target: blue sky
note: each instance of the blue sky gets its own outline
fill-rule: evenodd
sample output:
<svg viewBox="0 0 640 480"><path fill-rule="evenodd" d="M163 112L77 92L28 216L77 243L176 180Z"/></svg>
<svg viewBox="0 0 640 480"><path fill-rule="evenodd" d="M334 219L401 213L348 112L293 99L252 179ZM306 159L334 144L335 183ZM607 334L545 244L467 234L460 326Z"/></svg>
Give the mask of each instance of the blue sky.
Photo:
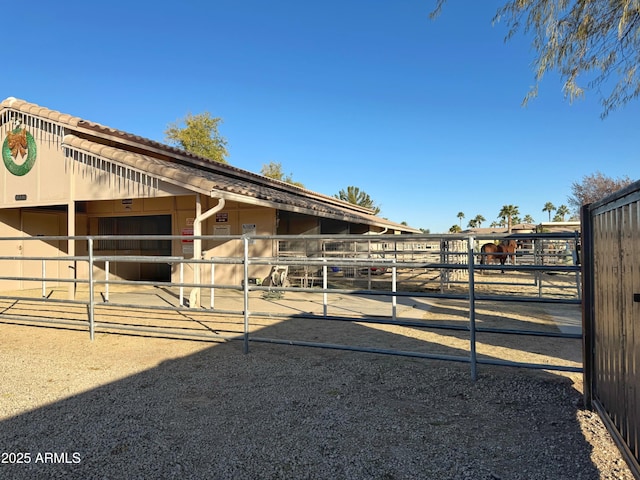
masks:
<svg viewBox="0 0 640 480"><path fill-rule="evenodd" d="M450 1L437 21L427 18L436 0L326 0L322 2L259 0L56 2L36 0L27 9L15 2L3 8L4 71L0 81L1 98L12 96L162 142L166 126L190 113L208 112L223 119L220 132L228 139L231 165L257 172L270 161L281 163L284 171L313 191L332 195L352 184L367 192L381 207L381 216L438 234L458 223L457 212L464 212L463 228L475 215L484 215L488 227L504 204L513 204L539 222L548 219L542 209L545 203L566 204L572 183L599 170L607 176L640 178L637 101L601 120L598 92L587 92L587 98L571 105L563 97L561 81L554 75L545 76L538 98L524 108L520 104L533 82L532 62L534 57L527 38L520 35L505 44L506 25L490 23L501 0Z"/></svg>

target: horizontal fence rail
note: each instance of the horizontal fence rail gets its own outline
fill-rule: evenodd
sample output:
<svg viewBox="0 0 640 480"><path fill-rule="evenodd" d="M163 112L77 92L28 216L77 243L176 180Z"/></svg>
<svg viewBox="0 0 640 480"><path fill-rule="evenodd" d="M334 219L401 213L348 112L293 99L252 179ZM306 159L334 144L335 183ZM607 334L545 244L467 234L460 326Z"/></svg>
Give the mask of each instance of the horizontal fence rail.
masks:
<svg viewBox="0 0 640 480"><path fill-rule="evenodd" d="M96 330L146 332L162 335L221 340L241 340L247 354L250 342L295 345L418 357L469 363L473 380L477 377L477 364L499 365L574 372L580 372L582 367L530 362L518 362L478 356L476 351L477 335L515 335L580 340L580 331L504 327L478 324L478 307L495 302L502 304L521 302L554 305L581 305L581 269L579 264L580 240L576 233L486 236L448 235L384 236L380 235L238 236L142 236L0 237L0 253L9 250L2 245L17 243L24 245L23 255L0 256L0 266L12 265L0 270L0 300L6 303L0 319L66 324L87 328L93 341ZM331 342L269 337L255 332L260 319L293 318L323 322L348 322L378 326L391 325L417 329L457 331L468 335L468 354L456 355L367 346L343 345ZM442 321L408 317L398 311L403 301L417 303L431 300L455 302L467 321ZM17 302L67 304L72 308L85 308L87 318L52 318L36 315L15 314ZM161 320L165 312L176 312L204 328L198 329L183 324L152 326L132 320L128 323L116 321L118 314L144 310L142 317L156 316ZM172 255L144 255L137 251L116 251L107 249L119 244L141 245L146 241L172 243ZM507 240L516 240L517 250L503 263L482 252L482 245ZM316 309L273 308L287 299L286 295L299 296ZM239 329L208 329L209 318L227 319ZM142 277L142 271L165 272L157 267L166 265L166 278L131 278L131 271ZM203 242L202 258L190 258L188 245L194 241ZM371 304L373 311L358 311L348 303L359 301ZM153 302L141 301L140 290L153 293ZM27 243L33 242L35 255L26 255Z"/></svg>

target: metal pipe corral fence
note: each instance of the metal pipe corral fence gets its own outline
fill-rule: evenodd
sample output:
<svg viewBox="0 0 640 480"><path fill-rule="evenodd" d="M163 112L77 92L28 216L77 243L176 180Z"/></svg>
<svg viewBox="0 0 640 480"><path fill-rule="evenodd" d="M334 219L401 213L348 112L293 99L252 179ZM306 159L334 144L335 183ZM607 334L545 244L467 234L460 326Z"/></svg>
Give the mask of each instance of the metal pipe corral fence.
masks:
<svg viewBox="0 0 640 480"><path fill-rule="evenodd" d="M487 364L539 369L580 372L582 367L507 361L477 357L477 333L581 339L581 333L519 328L484 327L476 324L477 305L481 302L531 302L554 305L581 305L581 268L578 263L579 239L575 233L510 235L520 245L513 257L501 264L487 264L479 247L485 242L502 241L507 235L437 235L385 236L381 235L239 236L200 236L204 253L201 259L177 254L185 236L97 236L0 238L0 252L3 242L47 242L60 246L76 241L75 251L83 254L68 257L61 248L53 256L0 256L0 263L20 261L20 270L3 269L0 283L9 294L0 294L0 299L20 302L37 300L25 294L32 286L39 285L37 301L86 306L86 326L93 341L96 331L134 331L189 338L209 338L213 340L243 340L243 352L249 353L251 341L407 356L470 363L472 380L477 379L477 364ZM329 342L271 338L252 333L252 320L262 318L289 318L293 317L308 320L354 322L467 332L469 336L468 355L453 355L388 348L346 345ZM196 331L186 328L140 325L124 325L104 320L108 309L142 309L146 312L189 312L216 318L237 318L243 326L238 333L226 335L213 331ZM399 299L451 301L467 302L467 324L406 318L399 312ZM290 293L321 300L321 312L261 311L267 299ZM107 250L119 240L172 241L174 255L158 255ZM169 264L174 273L162 279L128 279L123 273L135 266ZM375 301L375 313L340 313L332 302L336 298L347 298L351 301ZM168 294L162 303L141 304L134 296L115 293L116 288L122 291L156 288ZM33 315L25 320L43 323L70 323L81 327L84 321ZM63 283L73 287L73 298L58 298L50 292ZM239 300L234 308L222 304L221 296L225 291ZM197 304L187 304L184 288L197 292ZM190 281L195 265L202 267L201 281ZM19 318L6 307L0 319L14 320ZM68 271L55 267L55 263L75 265ZM201 291L209 294L208 308L201 299ZM384 298L389 302L386 313L382 310ZM517 286L526 292L510 291ZM40 272L34 265L38 261Z"/></svg>

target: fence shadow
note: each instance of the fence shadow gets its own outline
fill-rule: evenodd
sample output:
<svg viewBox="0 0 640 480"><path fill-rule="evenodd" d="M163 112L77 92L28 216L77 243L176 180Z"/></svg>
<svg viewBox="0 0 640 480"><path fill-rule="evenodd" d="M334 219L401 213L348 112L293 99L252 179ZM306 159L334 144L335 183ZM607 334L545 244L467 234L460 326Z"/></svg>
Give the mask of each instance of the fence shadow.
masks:
<svg viewBox="0 0 640 480"><path fill-rule="evenodd" d="M478 382L471 382L466 364L352 352L251 343L251 354L244 355L238 342L210 344L118 335L101 335L91 343L86 333L1 324L4 379L0 387L0 444L3 452L30 452L30 464L0 463L1 479L50 478L225 478L242 479L269 478L555 478L598 478L599 473L591 461L591 447L582 434L577 418L581 399L568 378L548 373L483 366ZM277 337L286 329L308 332L308 320L294 318L260 330L260 337ZM372 337L371 327L350 323L342 335L355 340ZM401 335L375 330L374 335L387 346L407 342ZM136 363L154 365L122 377ZM56 462L35 462L48 452ZM457 349L448 347L442 350L453 355ZM422 339L425 348L437 347ZM174 358L178 347L185 355ZM27 408L32 398L37 408Z"/></svg>

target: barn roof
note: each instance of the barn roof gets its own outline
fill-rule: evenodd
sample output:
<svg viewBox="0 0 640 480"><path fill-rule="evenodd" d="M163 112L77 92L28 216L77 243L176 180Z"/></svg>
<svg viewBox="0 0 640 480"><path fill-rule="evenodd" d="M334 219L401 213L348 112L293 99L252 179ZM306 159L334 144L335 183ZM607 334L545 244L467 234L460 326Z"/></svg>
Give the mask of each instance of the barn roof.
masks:
<svg viewBox="0 0 640 480"><path fill-rule="evenodd" d="M216 197L317 216L418 234L419 230L374 216L372 210L325 195L232 166L215 162L168 145L31 103L10 96L0 104L2 111L14 112L19 115L40 118L61 127L62 142L64 147L90 154L143 172L192 191Z"/></svg>

